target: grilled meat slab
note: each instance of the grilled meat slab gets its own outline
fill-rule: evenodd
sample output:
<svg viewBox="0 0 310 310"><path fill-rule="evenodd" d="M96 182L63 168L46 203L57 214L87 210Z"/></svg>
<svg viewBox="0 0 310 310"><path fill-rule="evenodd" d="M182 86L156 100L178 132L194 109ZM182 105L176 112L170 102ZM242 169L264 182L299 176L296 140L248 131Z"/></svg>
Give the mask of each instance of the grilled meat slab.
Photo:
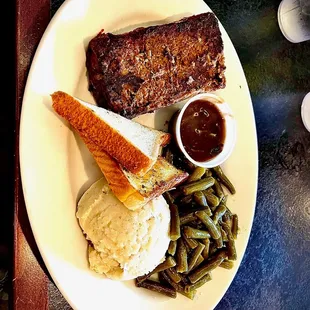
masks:
<svg viewBox="0 0 310 310"><path fill-rule="evenodd" d="M98 105L129 118L154 111L160 108L168 106L198 93L214 91L225 87L223 43L217 19L213 13L205 13L189 17L173 23L136 29L128 33L117 35L101 32L90 41L87 51L86 65L88 73L89 87Z"/></svg>

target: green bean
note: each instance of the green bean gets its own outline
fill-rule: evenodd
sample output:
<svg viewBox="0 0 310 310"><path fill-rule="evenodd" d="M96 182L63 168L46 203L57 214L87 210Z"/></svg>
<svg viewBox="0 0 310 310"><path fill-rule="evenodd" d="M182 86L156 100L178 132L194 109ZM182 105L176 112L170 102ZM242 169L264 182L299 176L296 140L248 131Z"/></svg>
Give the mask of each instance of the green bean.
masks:
<svg viewBox="0 0 310 310"><path fill-rule="evenodd" d="M164 285L160 283L156 282L152 280L146 280L140 283L139 284L136 280L136 286L139 287L147 289L152 291L157 292L172 298L176 298L177 294L175 289Z"/></svg>
<svg viewBox="0 0 310 310"><path fill-rule="evenodd" d="M183 195L182 191L178 188L180 187L177 188L173 190L170 190L169 192L174 200L178 199L179 198Z"/></svg>
<svg viewBox="0 0 310 310"><path fill-rule="evenodd" d="M226 206L227 212L232 219L233 214L230 209L229 209L225 203L223 204Z"/></svg>
<svg viewBox="0 0 310 310"><path fill-rule="evenodd" d="M184 291L184 288L182 284L180 283L176 283L169 277L165 271L164 271L161 273L161 277L173 287L177 292L181 292Z"/></svg>
<svg viewBox="0 0 310 310"><path fill-rule="evenodd" d="M187 253L184 243L182 238L179 238L178 241L176 255L177 265L176 270L181 273L185 272L188 270Z"/></svg>
<svg viewBox="0 0 310 310"><path fill-rule="evenodd" d="M186 241L187 239L186 240L183 236L183 242L186 249L187 254L190 254L192 250ZM197 245L198 247L198 244Z"/></svg>
<svg viewBox="0 0 310 310"><path fill-rule="evenodd" d="M206 177L212 177L212 171L210 169L206 169L206 171L204 175Z"/></svg>
<svg viewBox="0 0 310 310"><path fill-rule="evenodd" d="M219 249L223 247L223 240L221 235L220 238L214 240L214 243L216 247L217 248ZM220 227L217 228L220 230Z"/></svg>
<svg viewBox="0 0 310 310"><path fill-rule="evenodd" d="M210 274L208 272L207 274L194 284L188 285L186 285L184 290L186 291L184 292L189 292L193 290L197 289L202 286L207 282L208 282L212 279Z"/></svg>
<svg viewBox="0 0 310 310"><path fill-rule="evenodd" d="M203 191L204 192L211 194L214 194L214 191L212 187L209 188ZM214 180L215 180L215 179L214 178Z"/></svg>
<svg viewBox="0 0 310 310"><path fill-rule="evenodd" d="M237 258L237 254L235 246L235 242L232 234L231 229L226 223L222 223L222 226L227 235L228 241L226 242L226 246L228 258L230 260L236 260Z"/></svg>
<svg viewBox="0 0 310 310"><path fill-rule="evenodd" d="M178 274L174 268L170 268L165 271L166 273L170 278L170 279L176 283L179 283L182 279L180 275Z"/></svg>
<svg viewBox="0 0 310 310"><path fill-rule="evenodd" d="M202 243L198 242L198 246L196 248L193 252L188 261L188 271L191 271L194 267L196 263L198 258L201 254L205 247Z"/></svg>
<svg viewBox="0 0 310 310"><path fill-rule="evenodd" d="M224 193L223 188L227 188L231 193L235 193L235 189L223 172L219 166L211 169L200 168L195 166L185 184L176 188L177 189L165 193L164 196L170 207L171 217L170 229L171 239L167 253L175 256L175 265L167 268L157 270L162 264L158 266L149 274L136 279L137 285L155 281L149 281L148 277L156 272L163 287L170 288L176 296L177 292L189 298L193 299L197 289L207 282L211 280L211 276L210 272L219 266L223 268L230 269L234 267L233 260L237 259L235 243L235 239L238 233L238 219L237 215L233 215L226 205L227 197ZM166 155L168 159L172 157L172 153L167 150ZM177 155L173 160L179 162Z"/></svg>
<svg viewBox="0 0 310 310"><path fill-rule="evenodd" d="M189 213L180 217L180 224L182 225L187 224L196 220L197 220L197 218L194 213L194 212L190 213Z"/></svg>
<svg viewBox="0 0 310 310"><path fill-rule="evenodd" d="M215 182L213 187L215 192L215 194L219 199L221 202L224 197L224 193L222 188L219 182L215 179Z"/></svg>
<svg viewBox="0 0 310 310"><path fill-rule="evenodd" d="M221 234L223 242L227 242L228 240L226 232L222 229L222 226L221 228Z"/></svg>
<svg viewBox="0 0 310 310"><path fill-rule="evenodd" d="M173 164L173 156L174 158L172 151L168 148L165 155L165 159L171 164Z"/></svg>
<svg viewBox="0 0 310 310"><path fill-rule="evenodd" d="M205 247L202 253L203 258L206 259L209 257L210 241L210 239L208 238L204 239L201 240L201 241L205 246Z"/></svg>
<svg viewBox="0 0 310 310"><path fill-rule="evenodd" d="M186 158L185 157L182 159L182 163L186 166L188 170L193 171L196 167L193 163Z"/></svg>
<svg viewBox="0 0 310 310"><path fill-rule="evenodd" d="M233 261L230 261L225 259L219 266L226 269L231 269L235 266L234 265Z"/></svg>
<svg viewBox="0 0 310 310"><path fill-rule="evenodd" d="M199 205L203 207L204 207L208 206L206 198L202 191L198 191L193 194L194 201Z"/></svg>
<svg viewBox="0 0 310 310"><path fill-rule="evenodd" d="M193 290L189 292L188 293L183 290L184 291L178 291L179 293L192 300L193 300L197 292L196 290Z"/></svg>
<svg viewBox="0 0 310 310"><path fill-rule="evenodd" d="M217 252L218 250L216 244L217 243L212 242L211 244L210 242L209 252L209 256L211 256Z"/></svg>
<svg viewBox="0 0 310 310"><path fill-rule="evenodd" d="M214 240L214 242L216 246L218 249L223 247L223 244L222 233L219 235L221 235L220 238ZM221 232L221 229L220 225L218 224L216 225L219 231Z"/></svg>
<svg viewBox="0 0 310 310"><path fill-rule="evenodd" d="M182 279L181 282L184 288L185 284L186 285L190 284L190 281L188 279L186 274L181 274Z"/></svg>
<svg viewBox="0 0 310 310"><path fill-rule="evenodd" d="M221 226L225 232L227 236L228 240L231 239L233 239L233 236L231 230L231 226L230 226L225 222L224 221L221 225Z"/></svg>
<svg viewBox="0 0 310 310"><path fill-rule="evenodd" d="M164 271L160 272L158 274L158 279L160 283L167 286L171 286L172 287L165 279L163 276Z"/></svg>
<svg viewBox="0 0 310 310"><path fill-rule="evenodd" d="M222 170L220 166L216 166L218 167L213 168L213 170L218 178L219 178L220 182L232 193L230 194L235 194L236 192L236 191L233 185L229 179L227 177Z"/></svg>
<svg viewBox="0 0 310 310"><path fill-rule="evenodd" d="M174 258L172 256L168 256L165 261L157 266L154 270L147 274L136 278L136 280L139 284L140 283L144 281L152 275L161 271L163 271L169 268L176 266L176 262Z"/></svg>
<svg viewBox="0 0 310 310"><path fill-rule="evenodd" d="M184 276L180 275L182 279L180 283L177 284L175 283L170 279L169 280L173 283L171 283L176 290L181 294L191 299L193 299L196 293L196 290L191 291L193 292L187 293L186 294L185 289L184 291L185 285L189 285L190 283L186 276ZM165 274L164 276L169 278L165 272Z"/></svg>
<svg viewBox="0 0 310 310"><path fill-rule="evenodd" d="M237 253L236 251L234 239L229 239L227 243L226 244L227 252L229 261L230 260L237 260Z"/></svg>
<svg viewBox="0 0 310 310"><path fill-rule="evenodd" d="M192 203L192 196L190 195L186 195L188 196L184 196L180 201L180 205L187 205L191 203Z"/></svg>
<svg viewBox="0 0 310 310"><path fill-rule="evenodd" d="M198 246L198 242L194 239L191 239L187 238L183 233L183 241L191 248L189 249L194 249Z"/></svg>
<svg viewBox="0 0 310 310"><path fill-rule="evenodd" d="M227 209L225 205L221 203L216 209L212 218L213 222L216 224L218 223L219 219L223 218L222 217L225 213Z"/></svg>
<svg viewBox="0 0 310 310"><path fill-rule="evenodd" d="M189 224L191 225L187 225L194 229L201 230L205 230L205 228L203 224L201 223L199 219L197 219L197 220L191 223ZM184 230L185 224L182 229Z"/></svg>
<svg viewBox="0 0 310 310"><path fill-rule="evenodd" d="M180 220L179 215L178 208L175 204L171 204L173 205L170 205L170 212L171 216L170 225L170 239L173 241L175 241L181 237L180 226Z"/></svg>
<svg viewBox="0 0 310 310"><path fill-rule="evenodd" d="M159 273L157 272L163 271L169 268L171 268L175 266L176 266L176 262L174 258L171 256L167 256L166 260L162 263L157 266L152 272L152 274Z"/></svg>
<svg viewBox="0 0 310 310"><path fill-rule="evenodd" d="M206 169L202 167L196 167L190 176L188 177L187 182L188 183L195 181L202 179L201 178L205 173Z"/></svg>
<svg viewBox="0 0 310 310"><path fill-rule="evenodd" d="M221 250L218 250L214 257L207 261L199 267L191 272L188 277L192 284L196 283L198 281L213 270L220 265L227 256L226 252Z"/></svg>
<svg viewBox="0 0 310 310"><path fill-rule="evenodd" d="M223 216L222 218L222 222L227 224L230 228L232 224L231 215L228 213L230 212L226 212Z"/></svg>
<svg viewBox="0 0 310 310"><path fill-rule="evenodd" d="M218 197L212 193L209 193L205 191L203 191L204 194L208 204L211 208L211 209L217 207L220 203L220 201Z"/></svg>
<svg viewBox="0 0 310 310"><path fill-rule="evenodd" d="M207 215L211 217L213 213L212 212L209 206L207 204L206 208L205 206L203 211L206 212Z"/></svg>
<svg viewBox="0 0 310 310"><path fill-rule="evenodd" d="M209 207L208 206L204 207L198 206L197 204L193 204L195 205L190 206L187 210L189 209L191 213L192 211L195 215L195 212L200 211L205 211L208 215L211 211L211 214L213 214ZM197 218L196 220L198 220Z"/></svg>
<svg viewBox="0 0 310 310"><path fill-rule="evenodd" d="M199 266L204 260L203 256L201 255L199 255L197 260L193 268L191 269L193 270Z"/></svg>
<svg viewBox="0 0 310 310"><path fill-rule="evenodd" d="M171 193L167 191L167 193L166 191L163 195L167 203L170 205L174 203L174 198L171 194Z"/></svg>
<svg viewBox="0 0 310 310"><path fill-rule="evenodd" d="M166 260L157 266L152 272L152 274L162 271L166 270L166 269L174 267L177 264L175 260L172 256L167 256Z"/></svg>
<svg viewBox="0 0 310 310"><path fill-rule="evenodd" d="M194 214L202 221L202 222L206 227L210 233L210 234L213 239L217 239L220 238L221 235L217 228L215 224L209 216L203 211L199 211Z"/></svg>
<svg viewBox="0 0 310 310"><path fill-rule="evenodd" d="M228 195L224 195L224 197L222 199L222 203L226 204L228 199Z"/></svg>
<svg viewBox="0 0 310 310"><path fill-rule="evenodd" d="M173 241L171 240L169 244L168 251L169 254L173 256L174 256L176 251L177 245L177 241Z"/></svg>
<svg viewBox="0 0 310 310"><path fill-rule="evenodd" d="M201 239L210 238L210 236L209 232L201 230L196 229L189 226L185 226L183 229L184 235L189 239Z"/></svg>
<svg viewBox="0 0 310 310"><path fill-rule="evenodd" d="M184 195L188 195L192 194L197 191L201 191L206 189L214 185L214 178L210 177L207 177L207 178L197 181L193 182L189 184L185 184L185 185L181 187Z"/></svg>
<svg viewBox="0 0 310 310"><path fill-rule="evenodd" d="M238 217L235 213L232 217L232 223L231 228L232 234L234 239L237 239L238 231Z"/></svg>

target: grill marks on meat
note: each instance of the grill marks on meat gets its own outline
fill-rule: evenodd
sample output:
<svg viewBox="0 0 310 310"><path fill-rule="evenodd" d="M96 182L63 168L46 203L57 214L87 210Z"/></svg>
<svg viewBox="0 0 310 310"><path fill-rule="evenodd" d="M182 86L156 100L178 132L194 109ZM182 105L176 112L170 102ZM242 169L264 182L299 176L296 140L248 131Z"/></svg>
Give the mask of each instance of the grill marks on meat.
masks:
<svg viewBox="0 0 310 310"><path fill-rule="evenodd" d="M87 52L86 66L88 71L89 87L98 105L130 118L173 104L194 94L207 91L213 91L225 87L223 45L217 19L213 13L206 13L185 18L174 23L144 28L139 28L125 34L117 35L102 32L90 41Z"/></svg>

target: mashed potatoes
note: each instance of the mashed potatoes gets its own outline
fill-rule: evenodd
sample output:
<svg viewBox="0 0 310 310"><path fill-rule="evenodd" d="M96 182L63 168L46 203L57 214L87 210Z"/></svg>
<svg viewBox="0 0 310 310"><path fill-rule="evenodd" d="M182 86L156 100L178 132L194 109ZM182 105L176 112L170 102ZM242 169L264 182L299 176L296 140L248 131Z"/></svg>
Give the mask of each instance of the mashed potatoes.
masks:
<svg viewBox="0 0 310 310"><path fill-rule="evenodd" d="M163 260L170 241L169 236L169 232L170 214L168 205L162 196L155 199L140 209L133 211L127 209L113 194L104 178L102 178L91 186L78 203L77 217L81 227L86 235L87 239L91 241L88 252L90 267L91 269L112 279L123 280L129 280L145 274L151 271Z"/></svg>

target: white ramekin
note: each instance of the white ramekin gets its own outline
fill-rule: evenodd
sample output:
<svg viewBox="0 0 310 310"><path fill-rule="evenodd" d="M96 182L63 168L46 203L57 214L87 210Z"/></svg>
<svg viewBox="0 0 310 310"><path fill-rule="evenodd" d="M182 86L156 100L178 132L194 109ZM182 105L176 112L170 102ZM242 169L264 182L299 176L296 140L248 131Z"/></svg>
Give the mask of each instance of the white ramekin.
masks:
<svg viewBox="0 0 310 310"><path fill-rule="evenodd" d="M211 168L222 164L231 154L235 145L236 139L236 123L232 112L227 102L217 95L208 93L204 93L192 97L188 101L179 112L174 125L175 137L177 144L187 159L197 166L208 168ZM184 113L188 106L195 103L193 102L197 100L207 100L212 103L215 104L222 114L225 120L225 127L226 133L225 137L224 146L222 152L217 155L208 161L202 162L195 161L186 151L182 142L181 135L181 121Z"/></svg>

